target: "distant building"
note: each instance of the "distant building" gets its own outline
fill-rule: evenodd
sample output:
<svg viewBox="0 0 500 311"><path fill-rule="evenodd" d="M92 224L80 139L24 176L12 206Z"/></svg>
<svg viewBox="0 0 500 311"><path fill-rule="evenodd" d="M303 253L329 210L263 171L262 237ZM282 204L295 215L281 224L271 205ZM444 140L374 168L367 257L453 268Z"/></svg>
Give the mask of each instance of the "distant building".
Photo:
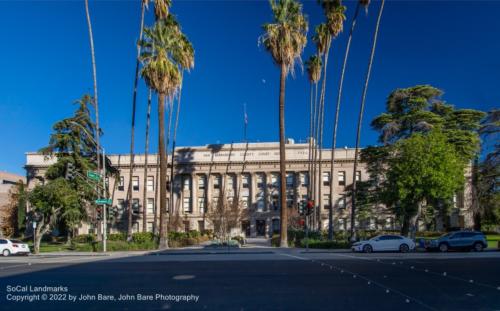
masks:
<svg viewBox="0 0 500 311"><path fill-rule="evenodd" d="M17 214L13 213L12 208L10 205L10 194L13 189L19 182L26 183L26 177L6 172L0 171L0 234L9 234L13 232L2 232L4 231L8 231L4 228L12 228L8 230L13 230L18 229L14 226L17 224L17 219L13 219Z"/></svg>
<svg viewBox="0 0 500 311"><path fill-rule="evenodd" d="M237 196L244 207L249 209L248 218L241 223L241 232L248 236L269 236L279 231L280 216L279 183L279 143L237 143L178 148L175 155L174 206L182 218L184 230L201 230L211 228L205 216L207 206L219 197L224 185L228 197ZM133 174L129 176L130 155L114 155L108 156L121 173L119 179L112 178L109 183L113 206L117 207L119 216L109 226L111 233L126 229L127 221L126 206L128 183L132 184L133 231L142 231L142 210L146 208L147 218L147 230L152 231L155 208L158 201L156 155L148 155L148 166L145 173L145 155L135 155ZM353 182L353 170L354 148L335 149L336 159L333 178L330 174L330 149L322 149L322 172L320 182L322 189L322 198L315 200L319 203L321 213L320 222L323 229L328 228L328 204L330 193L330 182L334 183L334 229L343 231L350 229L350 201L346 194L346 188ZM287 208L297 208L297 203L306 198L309 180L308 171L308 144L296 144L289 140L286 146L287 192ZM457 195L454 209L448 218L438 224L453 227L472 227L472 216L470 210L470 202L464 194L470 192L469 180L465 192ZM372 230L397 230L398 226L393 214L383 205L373 207L373 216L357 224L357 228ZM48 158L36 153L28 153L26 165L29 188L33 188L35 184L43 182L43 176L48 166L57 160L53 158ZM368 176L362 162L356 175L359 180L366 180ZM94 232L95 228L87 224L81 224L80 233ZM146 185L146 199L143 203L144 181ZM167 190L167 200L171 199Z"/></svg>

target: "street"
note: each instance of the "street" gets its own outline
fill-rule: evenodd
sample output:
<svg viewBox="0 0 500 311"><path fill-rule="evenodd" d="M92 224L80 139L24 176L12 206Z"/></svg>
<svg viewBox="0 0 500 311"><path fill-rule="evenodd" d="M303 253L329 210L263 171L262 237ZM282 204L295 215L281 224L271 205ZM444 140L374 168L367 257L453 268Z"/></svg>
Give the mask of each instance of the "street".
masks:
<svg viewBox="0 0 500 311"><path fill-rule="evenodd" d="M281 249L256 247L236 250L192 249L134 254L125 253L108 255L50 255L0 258L0 272L1 304L3 310L138 310L161 309L254 310L409 310L500 310L500 252L466 253L418 253L402 254L394 253L358 254L317 250Z"/></svg>

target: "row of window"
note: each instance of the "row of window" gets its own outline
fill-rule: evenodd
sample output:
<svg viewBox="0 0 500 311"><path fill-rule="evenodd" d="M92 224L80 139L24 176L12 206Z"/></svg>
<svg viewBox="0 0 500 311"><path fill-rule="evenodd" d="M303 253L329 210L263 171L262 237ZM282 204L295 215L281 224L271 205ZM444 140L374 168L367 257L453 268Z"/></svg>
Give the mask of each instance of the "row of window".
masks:
<svg viewBox="0 0 500 311"><path fill-rule="evenodd" d="M148 176L146 180L146 190L150 192L154 191L155 185L154 180L154 176ZM346 186L346 171L338 171L338 186ZM265 179L265 175L261 173L257 173L257 188L264 188L266 184ZM132 176L132 191L138 192L140 188L139 176ZM198 178L198 190L206 190L206 176L200 175ZM191 179L188 175L182 178L183 190L191 190ZM242 188L250 188L250 174L242 174ZM222 182L222 175L214 175L213 186L214 189L220 189ZM309 178L308 173L300 173L300 182L301 186L308 186L309 182ZM226 187L232 190L235 186L235 176L229 175L226 177L227 183ZM279 187L279 174L271 174L271 187ZM323 172L322 180L324 186L330 186L330 172ZM287 174L286 181L288 187L292 187L294 183L294 174ZM120 176L118 187L118 191L123 191L125 186L124 177ZM361 181L361 171L356 171L356 181Z"/></svg>

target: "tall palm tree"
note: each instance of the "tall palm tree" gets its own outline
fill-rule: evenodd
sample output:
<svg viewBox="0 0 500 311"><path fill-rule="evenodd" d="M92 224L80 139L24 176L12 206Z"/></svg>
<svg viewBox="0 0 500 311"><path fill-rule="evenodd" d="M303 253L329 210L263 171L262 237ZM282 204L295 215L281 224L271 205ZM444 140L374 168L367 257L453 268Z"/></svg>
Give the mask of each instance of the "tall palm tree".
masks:
<svg viewBox="0 0 500 311"><path fill-rule="evenodd" d="M91 54L92 69L93 77L93 86L94 92L93 101L93 105L95 112L95 130L96 154L97 170L99 171L101 170L100 149L100 137L101 133L99 119L99 112L98 95L97 80L96 65L94 45L94 41L91 20L88 3L88 0L84 0L85 7L87 23L89 34L89 38ZM106 165L103 162L102 165ZM102 228L99 225L98 228Z"/></svg>
<svg viewBox="0 0 500 311"><path fill-rule="evenodd" d="M176 143L177 131L179 121L179 117L181 105L181 101L183 78L183 71L187 70L188 72L194 68L194 49L191 43L188 39L184 34L180 33L181 47L176 53L175 57L180 68L181 82L179 88L177 105L175 121L173 135L171 157L171 175L173 181L174 179L174 159ZM170 198L174 197L173 196L173 187L170 187ZM170 210L173 211L173 201L171 198L170 203Z"/></svg>
<svg viewBox="0 0 500 311"><path fill-rule="evenodd" d="M315 214L316 222L315 220L316 229L320 230L321 226L320 224L322 189L321 181L322 175L322 153L323 139L325 96L327 71L328 57L332 38L330 33L328 24L324 23L318 26L314 40L316 44L319 55L324 57L324 71L321 91L319 103L319 112L317 122L317 144L315 161L318 167L317 178L317 193L316 206L317 206Z"/></svg>
<svg viewBox="0 0 500 311"><path fill-rule="evenodd" d="M280 237L280 247L287 247L287 220L286 197L286 165L285 142L285 117L284 113L285 97L285 84L288 73L294 73L294 68L297 62L301 63L301 54L307 42L307 37L308 25L306 16L302 12L302 5L295 0L270 0L270 4L273 15L274 21L263 25L264 34L259 39L266 49L271 55L274 61L280 68L279 114L280 156L280 183L281 203L280 224L281 228Z"/></svg>
<svg viewBox="0 0 500 311"><path fill-rule="evenodd" d="M145 39L141 42L142 48L141 55L141 59L144 63L141 73L148 87L158 94L159 143L160 171L160 202L159 206L160 212L160 239L159 248L168 248L167 228L165 222L167 210L166 205L166 187L167 165L167 157L165 145L165 99L173 97L178 89L181 79L178 67L174 64L173 54L179 47L179 39L177 27L165 20L158 20L152 28L145 28Z"/></svg>
<svg viewBox="0 0 500 311"><path fill-rule="evenodd" d="M134 150L135 128L136 101L137 97L137 89L139 78L140 57L141 51L141 45L137 43L137 48L136 63L134 83L133 91L132 106L131 129L130 153L129 174L129 181L127 194L128 216L127 237L130 241L132 234L132 207L131 203L132 199L132 179L134 164ZM142 41L144 25L144 20L145 10L148 6L149 0L142 0L141 4L139 41L138 42ZM143 201L143 209L145 206L145 201Z"/></svg>
<svg viewBox="0 0 500 311"><path fill-rule="evenodd" d="M150 120L151 110L152 92L150 88L148 91L147 113L146 118L145 141L145 161L144 165L143 188L143 216L142 214L143 220L143 232L147 232L147 201L146 203L147 197L147 185L148 167L149 145L149 138ZM154 201L153 206L157 203ZM156 197L155 200L156 202ZM154 225L153 228L154 230Z"/></svg>
<svg viewBox="0 0 500 311"><path fill-rule="evenodd" d="M359 13L360 7L364 7L366 11L371 0L358 0L352 21L343 62L339 83L335 116L335 120L333 132L333 138L331 155L330 170L330 176L331 180L330 184L329 211L329 219L328 236L331 241L333 238L333 207L334 187L333 182L335 159L336 138L337 132L337 126L343 88L343 82L344 80L346 67L353 35L357 20L357 17Z"/></svg>
<svg viewBox="0 0 500 311"><path fill-rule="evenodd" d="M311 181L313 156L312 151L314 146L313 143L313 134L315 130L315 122L316 102L313 95L314 93L314 86L316 86L316 92L318 83L321 77L322 65L321 58L316 55L312 55L306 62L306 66L308 74L308 78L310 83L310 125L308 153L309 156L308 161L308 173L309 177L308 190L308 198L310 199L312 196L312 185Z"/></svg>
<svg viewBox="0 0 500 311"><path fill-rule="evenodd" d="M364 110L367 91L374 57L377 41L380 23L384 7L385 1L386 0L382 0L378 15L374 33L373 38L372 47L363 89L358 120L357 129L355 151L353 171L352 201L351 210L351 218L350 237L352 241L356 239L355 223L356 201L357 188L356 187L356 174L358 162L358 156L361 130Z"/></svg>

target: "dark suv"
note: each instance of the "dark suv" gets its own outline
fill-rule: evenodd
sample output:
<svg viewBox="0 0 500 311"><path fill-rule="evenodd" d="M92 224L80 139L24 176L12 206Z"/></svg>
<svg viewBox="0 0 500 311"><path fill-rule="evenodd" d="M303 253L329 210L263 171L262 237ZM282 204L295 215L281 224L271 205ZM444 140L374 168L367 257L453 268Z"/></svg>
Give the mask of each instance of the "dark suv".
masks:
<svg viewBox="0 0 500 311"><path fill-rule="evenodd" d="M464 249L469 250L481 251L487 247L487 241L485 236L483 233L475 231L458 231L448 233L434 240L430 240L426 241L425 248L428 250L438 250L442 252L446 252L451 249L464 250Z"/></svg>

